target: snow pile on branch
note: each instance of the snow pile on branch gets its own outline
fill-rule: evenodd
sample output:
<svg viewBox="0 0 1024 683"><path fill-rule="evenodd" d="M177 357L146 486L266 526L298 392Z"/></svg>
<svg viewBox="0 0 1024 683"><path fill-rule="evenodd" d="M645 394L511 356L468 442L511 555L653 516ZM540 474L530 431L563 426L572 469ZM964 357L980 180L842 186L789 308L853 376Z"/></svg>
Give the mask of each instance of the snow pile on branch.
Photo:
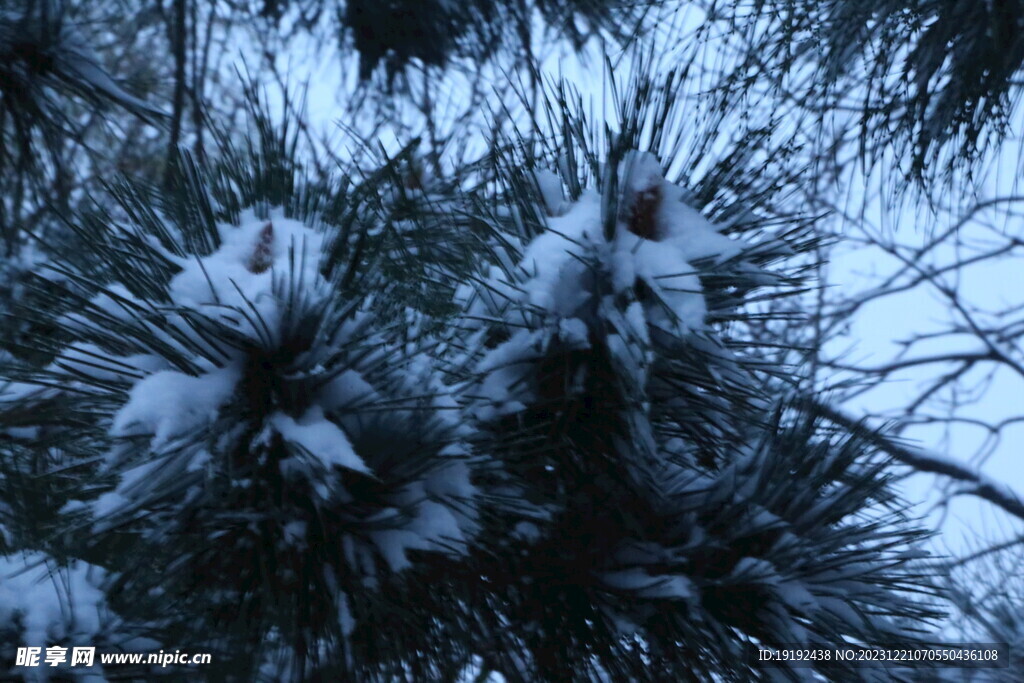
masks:
<svg viewBox="0 0 1024 683"><path fill-rule="evenodd" d="M488 277L480 285L463 287L460 294L467 303L467 328L478 332L486 321L506 321L512 333L484 355L476 370L487 375L474 394L481 400L476 412L480 418L517 411L531 395L526 379L531 365L556 347L568 350L589 348L595 343L607 346L624 382L644 387L650 363L650 334L655 330L676 339L707 331L707 308L696 262L734 260L748 245L727 237L684 201L685 190L665 180L654 155L635 153L622 163L618 173L624 180L611 240L605 236L605 214L617 203L591 189L568 206L556 197L555 177L548 172L537 179L549 215L545 231L523 248L514 267L492 266Z"/></svg>
<svg viewBox="0 0 1024 683"><path fill-rule="evenodd" d="M13 664L16 647L93 646L101 645L110 618L101 586L106 574L102 569L77 561L66 567L58 567L42 553L29 552L0 557L0 664L8 660Z"/></svg>
<svg viewBox="0 0 1024 683"><path fill-rule="evenodd" d="M46 369L68 381L64 388L26 383L11 390L4 400L47 400L71 390L107 407L106 450L97 477L116 484L100 495L67 505L64 512L91 515L97 540L132 529L155 556L165 555L183 576L195 576L221 600L262 605L256 585L281 582L277 595L293 594L295 580L312 581L333 608L335 632L350 631L360 605L346 597L376 584L381 574L408 569L414 552L463 553L477 528L474 490L464 428L419 334L422 315L414 311L378 313L372 297L344 297L322 257L329 247L322 232L273 212L268 219L245 213L237 226L219 225L212 252L186 255L167 249L154 237L145 240L149 265L136 279L110 284L62 323L78 337ZM167 589L167 577L124 572L116 588L142 595L153 588ZM272 565L281 576L261 576ZM183 580L182 594L198 590ZM153 271L170 274L154 283Z"/></svg>
<svg viewBox="0 0 1024 683"><path fill-rule="evenodd" d="M715 227L663 175L652 155L634 154L596 171L598 192L571 185L568 201L556 176L538 174L533 188L510 168L496 196L451 185L452 206L472 208L446 226L440 210L423 219L423 187L390 196L373 184L342 208L334 234L327 233L304 194L299 208L233 214L233 225L219 225L202 181L164 199L177 221L124 204L134 223L105 222L88 236L95 269L56 265L73 312L56 321L63 345L47 368L17 367L0 398L6 477L44 470L41 527L92 532L60 536L71 554L107 568L106 596L121 620L163 642L200 642L237 677L446 679L479 657L482 668L523 680L634 680L662 670L683 679L750 674L746 646L752 643L906 642L897 619L927 620L934 612L907 595L930 588L906 550L922 537L903 520L868 443L821 428L811 412L769 401L781 369L731 334L746 323L750 291L795 283L769 267L802 244L800 234L767 235L763 225ZM704 210L721 217L743 214L717 201ZM21 543L28 525L18 519L10 538Z"/></svg>
<svg viewBox="0 0 1024 683"><path fill-rule="evenodd" d="M657 670L687 671L699 679L744 668L744 642L830 644L849 638L875 642L907 639L894 619L906 614L923 621L935 615L930 606L901 594L920 589L920 574L900 550L922 538L876 502L886 503L885 463L872 462L864 443L830 438L813 419L773 406L758 361L731 351L723 319L741 320L744 293L782 281L765 266L788 250L783 238L766 235L755 244L726 236L685 201L686 191L666 181L652 155L633 154L615 168L603 167L599 187L567 203L551 174L537 176L536 212L520 205L520 215L539 215L538 232L520 248L512 238L497 247L487 274L460 291L466 310L459 331L468 336L467 378L461 396L477 434L476 447L496 460L494 492L512 502L502 509L506 524L478 540L497 561L477 569L497 594L492 630L500 633L506 623L523 625L524 641L509 645L504 669L525 671L528 679L561 680L570 661L580 678L629 678L620 662L638 657ZM595 658L591 647L612 632L622 637L613 650Z"/></svg>

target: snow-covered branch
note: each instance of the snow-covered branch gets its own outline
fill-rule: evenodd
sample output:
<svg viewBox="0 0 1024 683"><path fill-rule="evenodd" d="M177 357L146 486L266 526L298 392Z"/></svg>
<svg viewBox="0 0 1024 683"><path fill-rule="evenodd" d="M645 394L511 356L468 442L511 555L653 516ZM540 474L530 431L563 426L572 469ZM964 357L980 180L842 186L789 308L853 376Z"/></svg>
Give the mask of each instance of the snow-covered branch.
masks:
<svg viewBox="0 0 1024 683"><path fill-rule="evenodd" d="M824 402L810 397L803 397L798 403L819 414L834 424L850 431L900 462L911 467L919 472L937 474L952 478L967 485L966 493L979 497L999 507L1018 518L1024 521L1024 500L1008 487L965 465L938 454L902 443L867 425L862 421L847 415Z"/></svg>

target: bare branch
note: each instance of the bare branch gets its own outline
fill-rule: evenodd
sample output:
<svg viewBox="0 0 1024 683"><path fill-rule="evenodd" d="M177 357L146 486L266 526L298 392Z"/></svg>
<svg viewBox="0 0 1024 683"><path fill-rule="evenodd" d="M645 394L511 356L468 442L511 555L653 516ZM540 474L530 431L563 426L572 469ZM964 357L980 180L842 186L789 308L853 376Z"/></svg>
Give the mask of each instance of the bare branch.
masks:
<svg viewBox="0 0 1024 683"><path fill-rule="evenodd" d="M1024 501L1008 487L990 479L983 474L938 454L930 453L917 448L902 444L865 424L864 420L859 420L845 414L823 402L809 397L802 397L797 401L801 405L816 412L831 422L851 432L902 463L907 465L919 472L943 475L969 485L965 493L984 499L1024 521Z"/></svg>

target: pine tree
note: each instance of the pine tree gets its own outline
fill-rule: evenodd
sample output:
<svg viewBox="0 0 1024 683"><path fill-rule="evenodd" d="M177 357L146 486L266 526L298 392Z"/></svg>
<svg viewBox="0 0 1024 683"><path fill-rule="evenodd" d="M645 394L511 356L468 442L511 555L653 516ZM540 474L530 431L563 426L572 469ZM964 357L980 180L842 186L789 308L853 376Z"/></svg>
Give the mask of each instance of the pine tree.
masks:
<svg viewBox="0 0 1024 683"><path fill-rule="evenodd" d="M923 539L894 493L888 463L855 435L840 433L785 400L788 368L775 367L743 331L756 301L798 291L812 241L801 223L771 215L775 181L739 182L759 162L743 141L701 176L665 177L664 166L678 146L678 75L660 84L638 75L619 97L618 120L595 125L561 88L542 103L560 124L544 138L499 140L487 158L440 179L417 175L413 147L372 169L351 167L330 178L305 172L293 127L277 130L256 110L245 149L221 134L219 157L204 166L182 152L167 184L122 183L110 189L116 204L67 217L76 236L17 312L30 331L4 365L0 391L0 479L7 561L63 572L93 619L83 624L21 602L11 612L7 637L19 646L37 638L140 650L192 645L214 654L214 666L197 674L234 680L449 680L500 673L506 680L677 680L799 678L801 670L757 668L754 644L912 643L931 617L932 581L912 549ZM861 673L834 663L819 670L844 680Z"/></svg>
<svg viewBox="0 0 1024 683"><path fill-rule="evenodd" d="M1021 619L1024 609L1024 585L1016 569L1021 561L1020 550L1011 542L979 549L945 568L945 577L951 601L956 609L949 619L959 638L966 642L1006 643L1009 662L1005 668L961 671L959 679L988 683L1002 683L1017 679L1023 664L1020 645L1024 639L1024 624ZM946 672L944 680L953 680L954 672Z"/></svg>
<svg viewBox="0 0 1024 683"><path fill-rule="evenodd" d="M835 143L851 132L867 165L889 164L927 188L929 181L952 177L953 172L977 170L987 153L1010 135L1010 121L1019 100L1020 73L1024 67L1024 41L1020 27L1024 21L1024 4L1018 0L824 0L770 0L756 3L709 2L710 15L731 28L729 39L736 38L740 56L720 89L724 101L742 108L743 94L767 82L788 111L802 110L816 120L841 127Z"/></svg>
<svg viewBox="0 0 1024 683"><path fill-rule="evenodd" d="M69 211L85 193L84 188L95 184L95 178L113 174L113 168L128 168L127 156L147 157L147 145L130 132L148 124L159 126L165 118L159 107L134 94L113 75L108 64L131 62L132 52L115 30L112 36L103 32L110 26L99 19L111 9L109 2L77 3L64 0L10 0L0 3L0 313L7 313L10 302L24 295L22 277L47 257L40 245L50 232L59 232L62 224L56 214ZM8 322L0 327L0 348L5 349L22 331ZM137 28L135 20L127 20L123 25ZM132 148L132 155L116 154ZM118 132L107 136L108 127Z"/></svg>
<svg viewBox="0 0 1024 683"><path fill-rule="evenodd" d="M61 0L15 0L0 8L0 111L4 112L0 135L4 151L0 156L0 166L38 162L36 146L53 145L53 138L70 133L75 126L64 106L65 99L77 97L93 103L118 105L143 118L160 120L162 112L157 108L126 92L103 67L67 4Z"/></svg>
<svg viewBox="0 0 1024 683"><path fill-rule="evenodd" d="M367 81L381 66L389 87L398 74L415 62L427 67L442 67L457 59L486 60L506 46L516 53L532 51L538 24L545 34L567 39L579 50L590 37L600 36L624 43L635 38L646 16L657 3L647 0L625 2L621 0L537 0L531 3L512 0L469 0L465 2L448 2L444 0L389 0L382 2L367 0L302 0L264 0L259 15L278 22L291 13L299 26L313 27L324 14L330 18L332 28L342 41L349 40L358 53L360 78Z"/></svg>

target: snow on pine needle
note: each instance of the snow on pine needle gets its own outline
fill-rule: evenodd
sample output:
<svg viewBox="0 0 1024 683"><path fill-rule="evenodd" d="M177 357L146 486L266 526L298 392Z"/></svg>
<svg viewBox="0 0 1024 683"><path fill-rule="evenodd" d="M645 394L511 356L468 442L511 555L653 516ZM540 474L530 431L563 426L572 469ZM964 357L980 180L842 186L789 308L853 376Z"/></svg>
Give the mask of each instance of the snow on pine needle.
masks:
<svg viewBox="0 0 1024 683"><path fill-rule="evenodd" d="M263 218L244 211L237 225L219 223L210 253L176 254L138 226L118 227L147 249L144 256L118 263L121 273L135 271L139 281L112 282L60 321L72 339L45 370L6 391L6 401L77 400L81 411L93 409L106 434L93 436L107 445L88 491L103 491L66 504L64 512L87 529L91 552L132 539L132 568L116 575L109 589L128 595L207 593L211 603L206 624L223 622L258 639L283 630L296 662L320 656L310 649L318 638L344 638L361 616L358 592L372 590L382 573L402 571L413 563L411 552L462 553L476 529L474 495L463 429L416 331L423 316L408 309L396 319L376 315L372 297L344 297L322 258L332 244L323 231L273 211ZM164 628L190 628L157 610L151 617ZM323 605L308 605L302 596L310 591L323 597ZM181 580L153 570L156 557ZM75 440L71 437L65 464L74 462ZM158 609L140 596L135 610Z"/></svg>
<svg viewBox="0 0 1024 683"><path fill-rule="evenodd" d="M588 354L606 357L606 377L616 388L605 388L644 413L650 409L648 392L664 393L667 404L720 403L700 429L718 430L731 408L723 399L692 388L728 380L742 389L734 397L755 391L756 383L714 330L711 317L723 313L709 305L704 278L719 271L728 288L754 276L763 284L779 284L783 279L746 256L765 248L725 235L685 201L686 191L663 178L659 163L652 154L632 152L614 170L624 181L618 197L608 197L593 189L584 191L575 203L562 200L558 178L549 171L539 175L538 184L545 215L542 232L520 248L513 237L484 278L459 290L467 309L463 329L482 350L474 368L479 377L467 392L472 398L471 412L484 421L518 412L526 403L537 400L545 391L532 380L537 364L562 352L580 360L564 378L565 389L582 394ZM666 357L692 377L692 382L660 380L649 377L655 362L664 366ZM615 229L610 239L604 235L605 216L613 211ZM717 431L700 439L708 441L718 437ZM712 282L712 289L724 289L721 282Z"/></svg>
<svg viewBox="0 0 1024 683"><path fill-rule="evenodd" d="M501 215L536 216L537 225L497 240L482 276L459 289L465 308L456 336L464 340L462 400L475 432L474 448L499 463L484 486L496 500L468 570L486 577L487 592L465 599L485 628L480 641L498 671L520 671L525 680L641 680L652 671L696 679L749 674L741 641L831 643L845 638L912 640L893 620L906 614L925 621L935 613L908 595L928 592L923 576L889 550L921 539L889 505L885 469L857 440L834 438L808 416L787 414L770 399L762 365L731 348L723 318L743 315L743 295L762 287L786 287L791 281L771 264L793 251L784 237L728 235L691 205L688 191L666 180L655 156L629 151L616 165L606 164L574 201L565 199L561 178L552 172L534 173L533 208L519 195Z"/></svg>
<svg viewBox="0 0 1024 683"><path fill-rule="evenodd" d="M106 571L78 560L67 567L57 567L51 558L40 552L27 552L0 557L0 673L13 676L18 670L14 668L16 647L39 647L43 643L71 648L75 646L96 646L109 641L115 630L115 619L109 610L102 587L106 577ZM100 667L85 668L82 673L97 674ZM154 644L136 641L136 646L148 647Z"/></svg>
<svg viewBox="0 0 1024 683"><path fill-rule="evenodd" d="M885 466L861 441L829 432L811 417L772 400L787 373L740 333L752 299L782 295L799 287L800 229L729 185L666 179L655 155L625 151L638 146L619 136L603 164L585 139L565 139L541 159L481 164L472 178L402 180L404 159L345 182L300 186L287 159L231 157L211 174L183 160L176 183L147 192L120 188L118 215L76 216L82 247L55 266L58 276L41 284L64 315L34 321L36 354L17 348L0 389L0 474L9 544L82 559L109 572L103 586L110 609L136 632L161 644L199 642L216 656L211 678L285 680L449 680L476 666L511 680L616 680L752 678L745 647L758 642L903 641L897 619L925 620L933 613L906 595L929 587L902 550L920 539L890 495ZM554 159L559 174L535 170Z"/></svg>

